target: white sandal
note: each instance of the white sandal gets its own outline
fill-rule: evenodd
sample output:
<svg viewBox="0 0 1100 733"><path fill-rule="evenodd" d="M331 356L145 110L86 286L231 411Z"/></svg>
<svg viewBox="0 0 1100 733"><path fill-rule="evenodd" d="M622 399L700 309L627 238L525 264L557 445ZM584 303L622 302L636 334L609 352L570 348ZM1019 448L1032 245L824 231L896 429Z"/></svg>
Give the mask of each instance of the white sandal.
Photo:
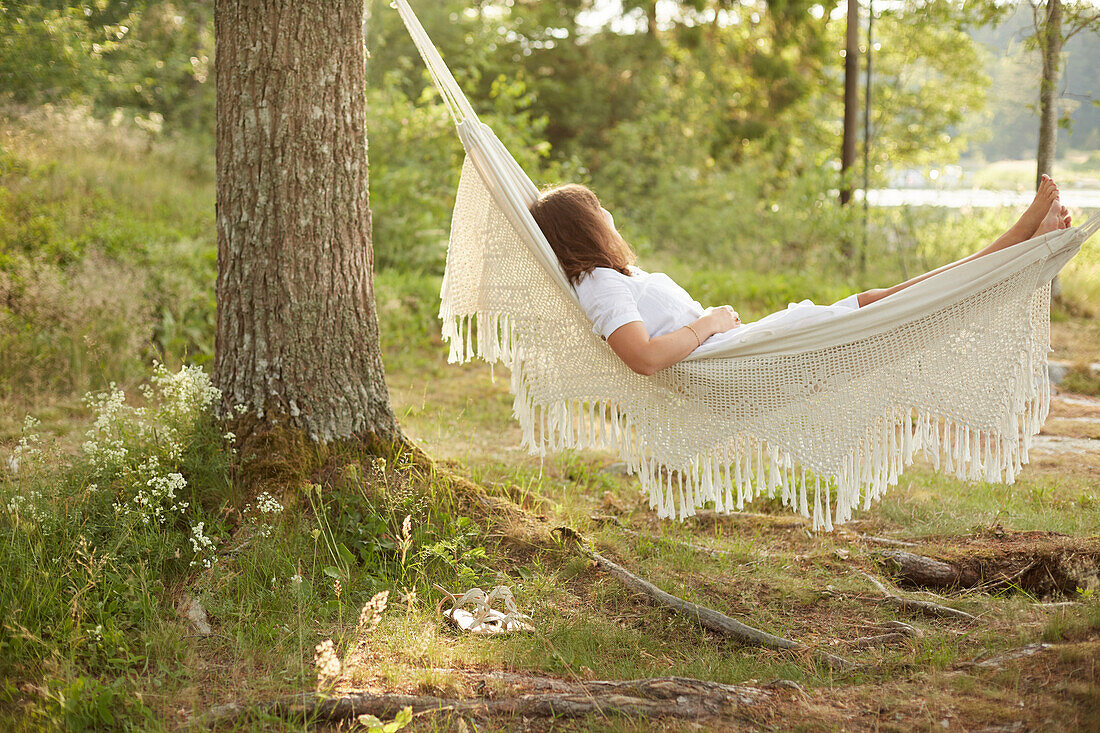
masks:
<svg viewBox="0 0 1100 733"><path fill-rule="evenodd" d="M506 586L496 586L488 595L480 588L472 588L460 596L449 592L437 585L436 588L446 595L437 605L437 612L461 630L476 634L489 635L505 634L517 631L533 631L533 627L525 621L531 617L519 612L510 588ZM492 602L500 600L507 611L503 612L491 608ZM448 599L454 604L447 612L442 612L442 606ZM470 611L463 609L467 604L471 607Z"/></svg>

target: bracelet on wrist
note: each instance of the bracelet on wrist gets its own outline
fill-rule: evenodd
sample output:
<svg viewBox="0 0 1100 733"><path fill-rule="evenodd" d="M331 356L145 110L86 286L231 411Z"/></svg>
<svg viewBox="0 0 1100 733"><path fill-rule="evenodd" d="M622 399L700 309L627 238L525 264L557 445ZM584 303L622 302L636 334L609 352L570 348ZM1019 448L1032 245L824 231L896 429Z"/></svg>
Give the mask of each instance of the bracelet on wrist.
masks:
<svg viewBox="0 0 1100 733"><path fill-rule="evenodd" d="M699 334L696 330L690 323L685 326L693 333L697 340L697 347L702 345L702 340Z"/></svg>

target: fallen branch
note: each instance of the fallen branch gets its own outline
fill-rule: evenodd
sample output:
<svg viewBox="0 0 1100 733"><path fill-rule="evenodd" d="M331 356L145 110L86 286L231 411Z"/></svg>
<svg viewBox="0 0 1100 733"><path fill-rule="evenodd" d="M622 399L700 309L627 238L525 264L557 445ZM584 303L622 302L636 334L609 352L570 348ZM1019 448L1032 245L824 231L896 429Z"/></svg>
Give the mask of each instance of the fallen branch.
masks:
<svg viewBox="0 0 1100 733"><path fill-rule="evenodd" d="M669 677L622 681L587 681L574 683L550 678L537 678L506 673L482 673L481 678L502 683L521 683L550 691L531 692L504 697L466 699L394 694L362 693L334 696L306 693L252 705L234 703L213 707L201 720L207 726L238 723L260 714L274 715L284 719L324 723L353 719L366 713L381 718L393 717L405 707L411 707L415 713L437 711L484 717L495 715L534 717L572 718L593 714L616 714L639 717L671 717L685 719L713 718L744 706L755 706L772 697L773 693L759 688L729 685L689 678Z"/></svg>
<svg viewBox="0 0 1100 733"><path fill-rule="evenodd" d="M594 561L600 567L608 571L630 589L645 596L652 602L695 620L705 627L750 645L781 651L811 652L815 657L832 669L849 669L854 665L847 660L820 650L813 650L806 645L773 635L742 623L718 611L681 599L662 590L603 556L585 547L583 543L578 541L576 546L580 552ZM554 531L567 538L580 539L579 535L571 528L559 527Z"/></svg>
<svg viewBox="0 0 1100 733"><path fill-rule="evenodd" d="M972 621L977 617L963 611L927 601L905 598L892 593L877 579L864 571L856 570L856 572L871 582L885 596L883 601L900 609L919 612L929 615Z"/></svg>

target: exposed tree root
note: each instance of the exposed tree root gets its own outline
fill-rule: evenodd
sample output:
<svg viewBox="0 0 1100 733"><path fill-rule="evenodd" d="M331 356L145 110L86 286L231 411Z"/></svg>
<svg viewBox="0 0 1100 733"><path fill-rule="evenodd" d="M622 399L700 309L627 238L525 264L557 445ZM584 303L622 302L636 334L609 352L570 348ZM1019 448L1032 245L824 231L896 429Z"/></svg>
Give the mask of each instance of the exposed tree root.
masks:
<svg viewBox="0 0 1100 733"><path fill-rule="evenodd" d="M968 664L983 668L999 669L1006 662L1028 657L1042 652L1052 647L1050 643L1032 643L980 661L976 660Z"/></svg>
<svg viewBox="0 0 1100 733"><path fill-rule="evenodd" d="M875 624L872 629L881 633L857 638L845 643L849 646L857 649L903 642L909 638L923 636L923 632L914 626L898 621L890 621L880 624Z"/></svg>
<svg viewBox="0 0 1100 733"><path fill-rule="evenodd" d="M879 561L899 585L935 589L973 589L978 591L1009 590L1023 591L1041 598L1056 594L1073 597L1078 589L1100 589L1100 542L1095 538L1074 538L1048 532L1009 532L998 530L969 538L952 538L952 544L959 543L936 558L928 557L900 550L882 550L878 552Z"/></svg>
<svg viewBox="0 0 1100 733"><path fill-rule="evenodd" d="M977 574L938 560L904 551L882 551L879 556L882 564L894 577L914 585L924 587L946 589L961 587L974 587L979 581Z"/></svg>
<svg viewBox="0 0 1100 733"><path fill-rule="evenodd" d="M897 595L889 591L884 584L874 577L864 571L855 571L871 582L878 590L884 594L884 602L903 610L912 611L934 616L973 621L976 617L963 611L927 601L905 598Z"/></svg>
<svg viewBox="0 0 1100 733"><path fill-rule="evenodd" d="M775 693L761 688L727 685L690 678L670 677L620 681L590 681L576 682L498 672L482 674L462 672L468 676L480 677L482 683L519 687L504 694L468 699L412 695L361 693L328 696L311 693L290 696L254 705L228 704L212 708L201 720L204 725L234 724L260 714L274 715L284 719L322 723L353 719L360 715L371 714L383 719L392 717L404 707L412 707L414 712L440 711L482 717L497 715L512 716L570 718L593 714L696 719L727 717L738 708L759 706L773 699Z"/></svg>
<svg viewBox="0 0 1100 733"><path fill-rule="evenodd" d="M608 571L627 587L643 595L654 604L667 608L696 621L707 628L738 640L743 643L775 650L809 653L830 668L840 670L853 668L853 664L849 661L820 650L814 650L806 645L767 633L742 623L713 609L681 599L662 590L603 556L589 549L578 540L575 544L577 550L594 561L600 567ZM580 536L570 528L560 527L553 531L568 539L579 540Z"/></svg>

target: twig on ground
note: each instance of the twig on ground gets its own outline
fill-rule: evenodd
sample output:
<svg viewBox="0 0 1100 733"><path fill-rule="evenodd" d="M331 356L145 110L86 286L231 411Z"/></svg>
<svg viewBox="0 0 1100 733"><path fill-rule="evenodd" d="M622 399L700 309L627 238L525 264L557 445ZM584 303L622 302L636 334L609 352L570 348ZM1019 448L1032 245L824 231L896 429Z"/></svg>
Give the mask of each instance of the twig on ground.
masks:
<svg viewBox="0 0 1100 733"><path fill-rule="evenodd" d="M914 547L919 545L917 543L888 538L866 535L857 533L857 537L864 542L889 546L900 547Z"/></svg>
<svg viewBox="0 0 1100 733"><path fill-rule="evenodd" d="M867 579L885 596L883 601L904 610L914 611L930 615L972 621L976 620L976 617L963 611L927 601L905 598L897 595L888 590L885 585L872 575L860 570L856 570L857 573Z"/></svg>
<svg viewBox="0 0 1100 733"><path fill-rule="evenodd" d="M215 707L208 711L202 721L206 726L239 722L262 713L317 723L351 719L367 713L382 718L394 716L405 707L412 707L414 712L446 711L483 717L495 714L532 717L578 717L594 713L613 713L647 717L660 716L687 719L709 718L728 715L730 707L754 706L771 699L774 694L762 688L728 685L690 678L670 677L620 681L587 681L574 683L561 680L500 672L482 673L465 673L490 682L525 685L527 690L516 690L512 696L465 699L407 695L366 693L332 696L307 693L251 705L232 703Z"/></svg>
<svg viewBox="0 0 1100 733"><path fill-rule="evenodd" d="M767 633L742 623L713 609L681 599L662 590L603 556L587 548L581 540L574 544L580 552L596 562L598 566L608 571L630 589L645 596L652 602L695 620L705 627L748 644L780 651L808 652L832 669L849 669L854 665L849 661L820 650L813 650L806 645ZM560 527L553 530L564 538L582 540L572 528Z"/></svg>
<svg viewBox="0 0 1100 733"><path fill-rule="evenodd" d="M1060 602L1038 602L1033 604L1033 607L1045 610L1065 609L1066 608L1082 605L1080 602L1074 601L1064 601Z"/></svg>
<svg viewBox="0 0 1100 733"><path fill-rule="evenodd" d="M1015 585L1020 578L1039 564L1042 560L1036 559L1029 564L1023 567L1011 576L1004 576L997 578L993 578L986 582L973 586L972 590L984 593L989 591L999 586L1011 585Z"/></svg>

